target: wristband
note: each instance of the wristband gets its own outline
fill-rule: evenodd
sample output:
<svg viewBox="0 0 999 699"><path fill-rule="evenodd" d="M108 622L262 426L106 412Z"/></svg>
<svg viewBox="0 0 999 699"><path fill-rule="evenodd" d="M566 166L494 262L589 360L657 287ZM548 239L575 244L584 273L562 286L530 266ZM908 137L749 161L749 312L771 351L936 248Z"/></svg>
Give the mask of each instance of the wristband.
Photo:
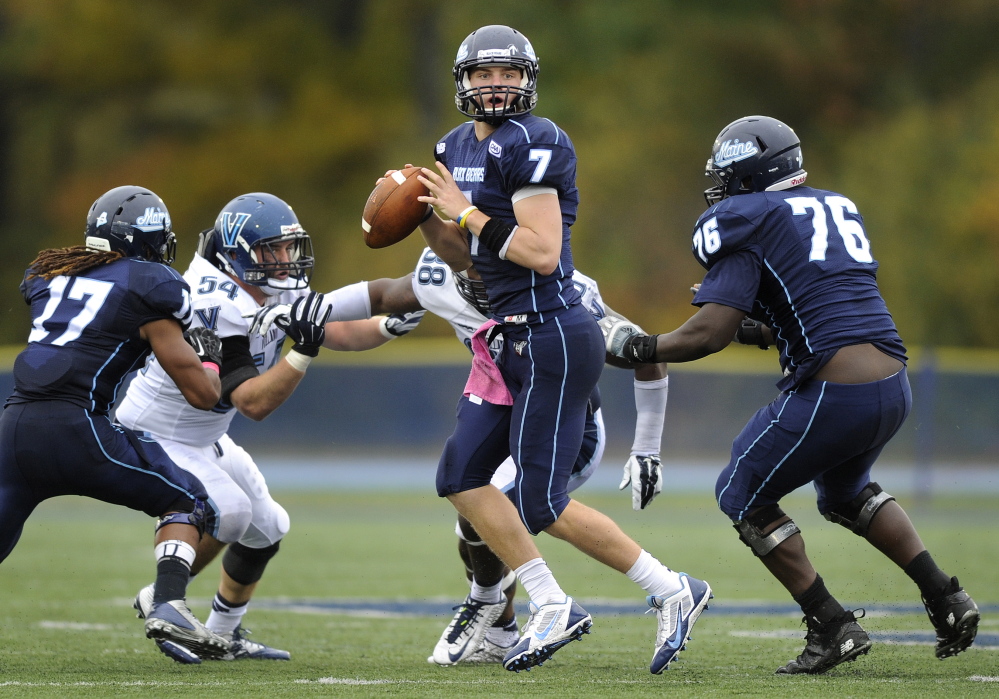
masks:
<svg viewBox="0 0 999 699"><path fill-rule="evenodd" d="M378 327L381 335L390 340L395 339L397 336L390 332L387 328L387 323L389 319L389 316L384 316L379 320Z"/></svg>
<svg viewBox="0 0 999 699"><path fill-rule="evenodd" d="M467 229L467 219L469 215L473 212L478 210L478 207L473 205L468 207L460 213L458 217L455 220L459 227Z"/></svg>
<svg viewBox="0 0 999 699"><path fill-rule="evenodd" d="M512 236L517 226L507 223L496 218L490 218L482 228L479 234L479 243L493 252L498 254L506 248L508 241Z"/></svg>
<svg viewBox="0 0 999 699"><path fill-rule="evenodd" d="M427 211L423 218L421 219L420 223L421 225L430 219L434 211L432 206L429 203L427 206Z"/></svg>
<svg viewBox="0 0 999 699"><path fill-rule="evenodd" d="M307 355L302 354L292 349L285 357L285 360L295 369L300 372L305 373L313 358Z"/></svg>
<svg viewBox="0 0 999 699"><path fill-rule="evenodd" d="M624 358L636 363L657 363L656 354L658 335L633 335L625 341L623 348Z"/></svg>
<svg viewBox="0 0 999 699"><path fill-rule="evenodd" d="M203 361L202 366L207 369L213 370L216 374L220 374L220 369L219 365L213 362L207 361Z"/></svg>

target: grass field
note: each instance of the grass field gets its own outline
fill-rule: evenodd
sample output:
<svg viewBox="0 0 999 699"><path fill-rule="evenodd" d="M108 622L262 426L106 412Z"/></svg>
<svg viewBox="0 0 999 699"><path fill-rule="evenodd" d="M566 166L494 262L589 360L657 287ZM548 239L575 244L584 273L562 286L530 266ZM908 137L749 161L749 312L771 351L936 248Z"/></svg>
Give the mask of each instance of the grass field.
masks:
<svg viewBox="0 0 999 699"><path fill-rule="evenodd" d="M804 631L788 600L715 509L710 494L661 496L647 512L632 513L627 496L607 493L582 494L580 499L607 512L666 564L710 580L717 596L679 662L661 677L648 673L656 620L639 612L643 594L624 578L592 562L560 542L543 536L538 542L564 588L595 613L594 633L562 650L543 667L517 675L497 667L434 668L425 660L465 588L454 547L453 514L447 502L413 493L276 493L292 516L292 530L263 581L246 623L261 641L292 651L292 662L175 664L157 651L130 607L132 595L152 578L151 521L138 513L74 497L45 502L29 521L18 548L0 568L0 696L216 696L249 697L311 696L502 697L665 696L820 697L881 696L934 697L995 696L999 693L999 590L996 562L999 558L999 497L944 498L922 507L901 498L939 564L959 577L983 608L979 647L942 662L933 658L928 625L913 584L857 537L817 516L808 500L792 496L784 504L802 528L816 566L843 604L869 609L864 625L876 640L870 654L820 677L775 677L772 670L800 652ZM218 578L214 567L191 583L191 607L204 620Z"/></svg>

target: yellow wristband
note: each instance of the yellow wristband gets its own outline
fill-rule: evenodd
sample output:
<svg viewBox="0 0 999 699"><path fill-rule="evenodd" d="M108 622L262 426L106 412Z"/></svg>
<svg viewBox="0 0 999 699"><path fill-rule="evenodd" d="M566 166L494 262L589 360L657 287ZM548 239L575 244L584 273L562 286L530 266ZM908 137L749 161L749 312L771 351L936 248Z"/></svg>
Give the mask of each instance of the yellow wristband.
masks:
<svg viewBox="0 0 999 699"><path fill-rule="evenodd" d="M470 206L462 211L457 218L456 221L459 227L466 228L468 227L466 225L468 216L474 211L479 209L475 206Z"/></svg>

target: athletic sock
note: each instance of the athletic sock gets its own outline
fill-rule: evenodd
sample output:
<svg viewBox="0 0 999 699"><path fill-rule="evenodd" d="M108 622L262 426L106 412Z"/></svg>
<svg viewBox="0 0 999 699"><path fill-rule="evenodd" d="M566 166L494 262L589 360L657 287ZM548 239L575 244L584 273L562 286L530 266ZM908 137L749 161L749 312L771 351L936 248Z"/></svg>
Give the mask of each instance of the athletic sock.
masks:
<svg viewBox="0 0 999 699"><path fill-rule="evenodd" d="M845 609L828 591L821 576L817 574L814 582L803 594L794 597L795 602L799 604L805 616L820 623L826 623L846 613Z"/></svg>
<svg viewBox="0 0 999 699"><path fill-rule="evenodd" d="M566 598L565 592L561 589L547 565L541 557L529 561L516 569L515 573L531 600L538 606L551 602L563 602Z"/></svg>
<svg viewBox="0 0 999 699"><path fill-rule="evenodd" d="M496 604L505 599L503 591L502 579L493 585L487 586L482 586L473 579L470 592L470 597L474 600L489 604Z"/></svg>
<svg viewBox="0 0 999 699"><path fill-rule="evenodd" d="M665 597L679 591L683 587L678 574L665 566L648 552L643 549L635 563L627 573L627 577L641 587L652 596Z"/></svg>
<svg viewBox="0 0 999 699"><path fill-rule="evenodd" d="M516 617L511 620L503 624L491 626L486 633L485 638L497 645L503 648L508 648L514 645L519 639L518 623Z"/></svg>
<svg viewBox="0 0 999 699"><path fill-rule="evenodd" d="M924 550L902 569L918 586L924 599L932 599L940 596L947 591L951 583L951 578L939 568L928 551Z"/></svg>
<svg viewBox="0 0 999 699"><path fill-rule="evenodd" d="M170 601L184 598L189 579L190 569L183 560L172 557L167 557L157 561L157 575L154 587L153 606Z"/></svg>
<svg viewBox="0 0 999 699"><path fill-rule="evenodd" d="M212 610L205 625L210 630L218 634L232 633L239 625L248 608L248 601L240 604L235 604L225 599L218 591L212 603Z"/></svg>
<svg viewBox="0 0 999 699"><path fill-rule="evenodd" d="M184 541L172 539L159 542L154 548L154 552L157 562L157 575L154 587L153 605L173 600L184 599L189 582L191 569L196 553L194 547Z"/></svg>

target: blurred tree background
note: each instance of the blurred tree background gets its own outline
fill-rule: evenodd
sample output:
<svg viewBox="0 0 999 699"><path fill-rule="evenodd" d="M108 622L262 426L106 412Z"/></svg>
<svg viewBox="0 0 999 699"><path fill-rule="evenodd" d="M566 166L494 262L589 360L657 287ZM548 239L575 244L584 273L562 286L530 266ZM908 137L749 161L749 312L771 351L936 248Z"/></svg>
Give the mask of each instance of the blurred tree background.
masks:
<svg viewBox="0 0 999 699"><path fill-rule="evenodd" d="M732 119L757 112L777 117L795 128L802 140L810 184L840 191L855 201L865 217L875 256L883 266L878 279L908 346L999 347L999 41L999 4L989 0L849 0L697 3L662 0L493 0L487 3L429 0L1 0L0 5L0 258L0 343L23 344L27 334L28 312L17 290L24 269L39 249L81 243L86 211L95 198L115 185L139 183L164 197L181 243L176 268L186 268L197 236L229 199L248 191L268 191L288 200L313 238L319 262L314 287L324 290L362 279L402 275L412 269L423 243L418 235L379 252L364 247L359 226L362 204L378 176L407 162L430 165L435 140L464 118L453 108L452 60L460 41L473 29L492 22L512 25L530 37L541 64L538 114L555 120L573 137L579 156L580 215L573 234L577 266L598 279L607 302L653 331L670 330L691 314L689 286L703 275L689 251L689 230L703 207L703 167L715 134ZM450 333L442 323L424 331Z"/></svg>

